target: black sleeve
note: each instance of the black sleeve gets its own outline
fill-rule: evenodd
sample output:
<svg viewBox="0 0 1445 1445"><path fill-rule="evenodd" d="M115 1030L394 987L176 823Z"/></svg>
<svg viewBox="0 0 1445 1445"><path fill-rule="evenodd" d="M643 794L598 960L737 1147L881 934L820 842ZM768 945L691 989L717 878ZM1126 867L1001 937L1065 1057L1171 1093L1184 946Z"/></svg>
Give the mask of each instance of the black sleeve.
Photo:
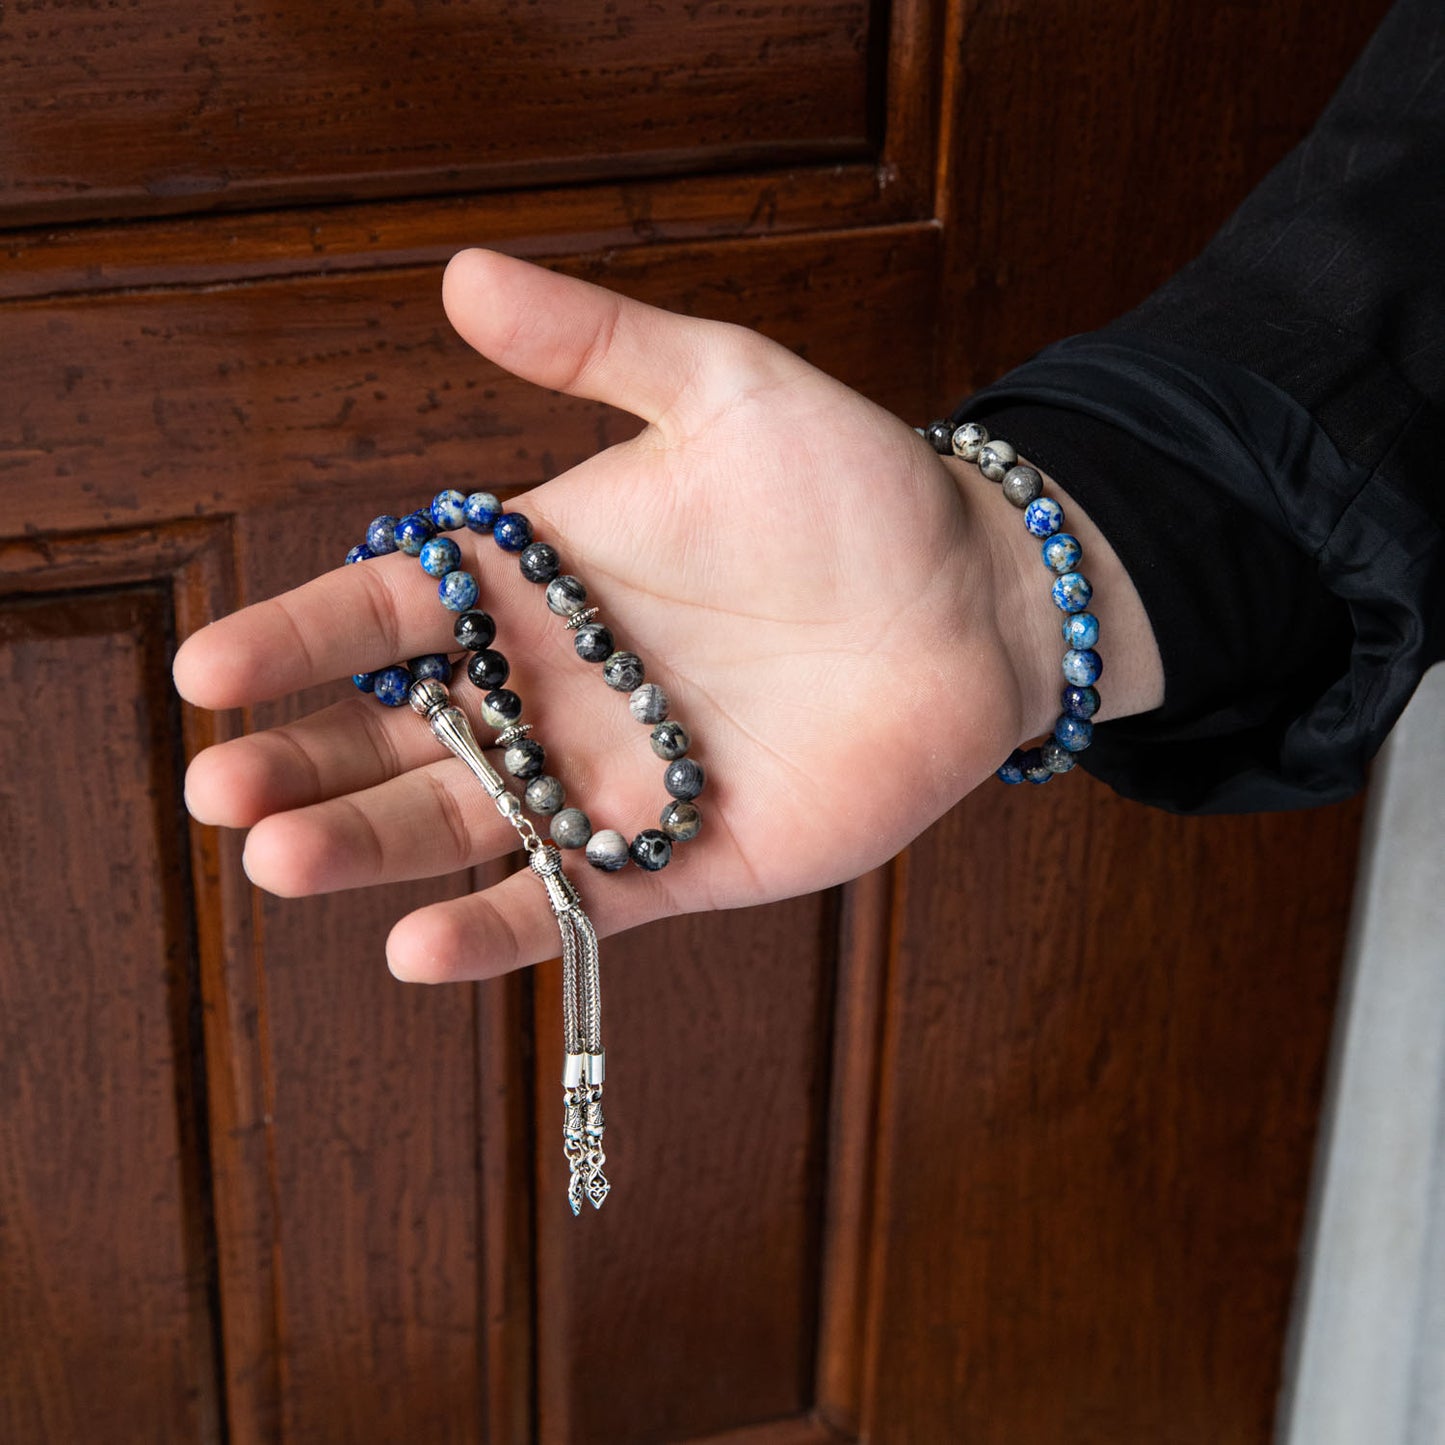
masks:
<svg viewBox="0 0 1445 1445"><path fill-rule="evenodd" d="M1257 188L1199 256L1136 309L1100 331L1057 342L963 404L952 420L978 419L1072 492L1108 537L1139 590L1161 651L1167 694L1157 711L1100 725L1082 764L1124 795L1180 812L1229 812L1309 806L1347 796L1360 786L1368 763L1429 665L1445 655L1445 6L1439 0L1398 0L1309 136Z"/></svg>

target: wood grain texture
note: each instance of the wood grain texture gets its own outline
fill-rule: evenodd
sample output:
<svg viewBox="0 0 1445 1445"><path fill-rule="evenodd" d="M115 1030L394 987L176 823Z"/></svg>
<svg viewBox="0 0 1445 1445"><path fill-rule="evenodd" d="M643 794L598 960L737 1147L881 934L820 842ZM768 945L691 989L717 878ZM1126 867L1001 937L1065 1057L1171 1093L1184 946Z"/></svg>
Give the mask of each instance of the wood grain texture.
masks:
<svg viewBox="0 0 1445 1445"><path fill-rule="evenodd" d="M263 0L149 0L105 9L40 3L15 5L0 23L0 217L10 224L465 190L708 169L758 161L857 157L869 149L869 60L871 7L867 0L733 0L674 8L631 0L546 7L522 0L456 0L448 5L340 0L317 6L280 5Z"/></svg>
<svg viewBox="0 0 1445 1445"><path fill-rule="evenodd" d="M978 791L910 848L901 876L898 942L890 990L866 1437L898 1445L958 1438L976 1445L1266 1442L1270 1437L1361 817L1357 802L1305 815L1184 820L1123 803L1082 777L1077 788Z"/></svg>
<svg viewBox="0 0 1445 1445"><path fill-rule="evenodd" d="M28 598L13 596L0 605L0 672L5 702L0 743L0 886L7 925L0 995L0 1436L16 1440L221 1438L223 1405L212 1304L216 1287L197 977L191 948L183 835L179 830L177 709L164 684L170 617L168 588L154 584Z"/></svg>

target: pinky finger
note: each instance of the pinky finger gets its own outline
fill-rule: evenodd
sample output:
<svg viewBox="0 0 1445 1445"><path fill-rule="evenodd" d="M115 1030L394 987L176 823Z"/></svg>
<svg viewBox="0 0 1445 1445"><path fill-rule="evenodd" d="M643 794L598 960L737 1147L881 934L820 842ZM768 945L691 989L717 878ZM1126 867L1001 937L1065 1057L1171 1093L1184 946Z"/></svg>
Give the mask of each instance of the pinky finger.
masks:
<svg viewBox="0 0 1445 1445"><path fill-rule="evenodd" d="M424 983L463 982L490 978L558 956L559 930L544 887L526 866L502 881L473 895L440 901L403 917L392 929L386 945L388 968L401 981ZM663 877L629 868L621 874L577 878L577 868L569 861L565 868L600 939L678 911Z"/></svg>

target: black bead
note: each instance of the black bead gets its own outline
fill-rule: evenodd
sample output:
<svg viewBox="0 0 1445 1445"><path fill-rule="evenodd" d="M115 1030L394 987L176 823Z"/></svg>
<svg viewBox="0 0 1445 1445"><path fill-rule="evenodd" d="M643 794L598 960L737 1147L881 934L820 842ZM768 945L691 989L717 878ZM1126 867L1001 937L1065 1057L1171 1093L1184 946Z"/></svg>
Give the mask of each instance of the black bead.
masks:
<svg viewBox="0 0 1445 1445"><path fill-rule="evenodd" d="M576 630L575 647L578 654L583 660L596 663L604 662L614 649L614 642L610 630L604 625L596 623L588 623L581 626Z"/></svg>
<svg viewBox="0 0 1445 1445"><path fill-rule="evenodd" d="M681 758L669 764L664 774L663 784L667 792L674 798L688 800L696 797L702 791L705 781L705 772L700 764L689 758Z"/></svg>
<svg viewBox="0 0 1445 1445"><path fill-rule="evenodd" d="M951 441L954 428L948 421L938 420L929 424L925 431L925 438L937 453L944 455L950 455L952 450Z"/></svg>
<svg viewBox="0 0 1445 1445"><path fill-rule="evenodd" d="M473 610L462 613L454 623L454 637L459 645L469 651L477 651L490 646L496 635L496 626L491 616L484 611Z"/></svg>
<svg viewBox="0 0 1445 1445"><path fill-rule="evenodd" d="M644 829L633 839L629 847L629 853L635 864L646 871L658 871L669 862L672 850L672 842L660 829Z"/></svg>
<svg viewBox="0 0 1445 1445"><path fill-rule="evenodd" d="M476 687L485 691L501 687L509 678L510 666L506 657L497 650L484 649L474 653L467 663L467 675Z"/></svg>
<svg viewBox="0 0 1445 1445"><path fill-rule="evenodd" d="M497 688L485 695L484 704L508 723L513 722L520 717L522 710L522 701L516 693L506 688Z"/></svg>
<svg viewBox="0 0 1445 1445"><path fill-rule="evenodd" d="M557 576L560 570L560 557L555 548L544 542L533 542L524 548L519 557L519 566L523 576L533 583L545 583Z"/></svg>

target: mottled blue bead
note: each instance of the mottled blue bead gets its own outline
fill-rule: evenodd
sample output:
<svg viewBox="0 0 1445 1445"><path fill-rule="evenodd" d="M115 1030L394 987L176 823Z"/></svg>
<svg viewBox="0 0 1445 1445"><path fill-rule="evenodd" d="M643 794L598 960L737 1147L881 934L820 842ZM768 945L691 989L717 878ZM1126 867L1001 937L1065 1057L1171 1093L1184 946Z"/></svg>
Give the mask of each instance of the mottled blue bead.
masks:
<svg viewBox="0 0 1445 1445"><path fill-rule="evenodd" d="M347 565L353 564L370 559L375 555L365 543L352 547L348 552L344 560Z"/></svg>
<svg viewBox="0 0 1445 1445"><path fill-rule="evenodd" d="M352 680L356 688L364 693L373 693L375 685L375 673L358 673L352 675Z"/></svg>
<svg viewBox="0 0 1445 1445"><path fill-rule="evenodd" d="M522 513L503 513L495 519L492 529L494 538L499 546L508 552L520 552L528 545L532 538L532 527L530 521Z"/></svg>
<svg viewBox="0 0 1445 1445"><path fill-rule="evenodd" d="M1102 674L1102 660L1097 652L1089 649L1071 649L1064 654L1062 668L1064 677L1068 683L1078 687L1087 687L1095 683Z"/></svg>
<svg viewBox="0 0 1445 1445"><path fill-rule="evenodd" d="M426 679L434 679L444 684L450 682L452 674L452 665L449 658L443 654L430 654L411 659L408 665L414 682Z"/></svg>
<svg viewBox="0 0 1445 1445"><path fill-rule="evenodd" d="M1054 603L1061 610L1069 613L1082 611L1088 606L1092 596L1092 587L1081 573L1071 572L1059 577L1053 584L1052 595Z"/></svg>
<svg viewBox="0 0 1445 1445"><path fill-rule="evenodd" d="M1062 692L1061 703L1064 712L1073 717L1085 719L1092 718L1099 709L1101 701L1099 692L1091 686L1067 686Z"/></svg>
<svg viewBox="0 0 1445 1445"><path fill-rule="evenodd" d="M1076 567L1082 556L1082 547L1072 534L1059 532L1047 540L1042 547L1041 552L1045 564L1056 573L1067 573Z"/></svg>
<svg viewBox="0 0 1445 1445"><path fill-rule="evenodd" d="M457 568L461 561L460 549L454 541L445 537L433 537L423 545L419 554L420 566L430 575L439 579Z"/></svg>
<svg viewBox="0 0 1445 1445"><path fill-rule="evenodd" d="M442 531L456 530L464 526L466 521L465 506L466 499L460 491L453 489L447 489L436 494L429 507L429 514L435 527Z"/></svg>
<svg viewBox="0 0 1445 1445"><path fill-rule="evenodd" d="M435 534L436 529L427 512L416 511L403 518L397 523L394 534L397 547L401 551L413 557L419 556L423 547Z"/></svg>
<svg viewBox="0 0 1445 1445"><path fill-rule="evenodd" d="M475 604L478 596L478 585L475 578L464 570L457 569L450 572L440 580L438 587L438 594L444 607L455 612L465 612Z"/></svg>
<svg viewBox="0 0 1445 1445"><path fill-rule="evenodd" d="M377 672L374 676L374 692L378 700L390 707L400 707L406 703L412 679L408 670L401 666L392 666Z"/></svg>
<svg viewBox="0 0 1445 1445"><path fill-rule="evenodd" d="M1016 748L1007 761L996 770L996 776L1002 781L1011 785L1021 784L1023 780L1023 772L1020 764L1021 754Z"/></svg>
<svg viewBox="0 0 1445 1445"><path fill-rule="evenodd" d="M1099 637L1099 625L1096 616L1089 612L1067 614L1062 625L1062 633L1065 644L1070 648L1083 649L1094 647Z"/></svg>
<svg viewBox="0 0 1445 1445"><path fill-rule="evenodd" d="M464 514L465 524L471 531L486 532L491 530L496 519L501 514L501 504L496 496L488 492L476 492L466 497L464 505Z"/></svg>
<svg viewBox="0 0 1445 1445"><path fill-rule="evenodd" d="M1023 518L1026 529L1037 538L1047 538L1060 531L1065 516L1062 508L1053 498L1039 497L1028 503L1024 511Z"/></svg>
<svg viewBox="0 0 1445 1445"><path fill-rule="evenodd" d="M1055 775L1071 771L1077 764L1077 759L1054 735L1044 740L1040 749L1042 761Z"/></svg>
<svg viewBox="0 0 1445 1445"><path fill-rule="evenodd" d="M1053 772L1044 761L1040 747L1032 747L1022 751L1019 757L1019 764L1025 780L1031 784L1040 785L1049 781L1053 777Z"/></svg>
<svg viewBox="0 0 1445 1445"><path fill-rule="evenodd" d="M368 526L366 536L366 544L374 555L387 554L396 551L395 530L398 519L391 514L384 514L375 518Z"/></svg>
<svg viewBox="0 0 1445 1445"><path fill-rule="evenodd" d="M1064 714L1059 717L1055 724L1053 736L1061 746L1073 753L1081 752L1089 746L1093 738L1093 722Z"/></svg>

